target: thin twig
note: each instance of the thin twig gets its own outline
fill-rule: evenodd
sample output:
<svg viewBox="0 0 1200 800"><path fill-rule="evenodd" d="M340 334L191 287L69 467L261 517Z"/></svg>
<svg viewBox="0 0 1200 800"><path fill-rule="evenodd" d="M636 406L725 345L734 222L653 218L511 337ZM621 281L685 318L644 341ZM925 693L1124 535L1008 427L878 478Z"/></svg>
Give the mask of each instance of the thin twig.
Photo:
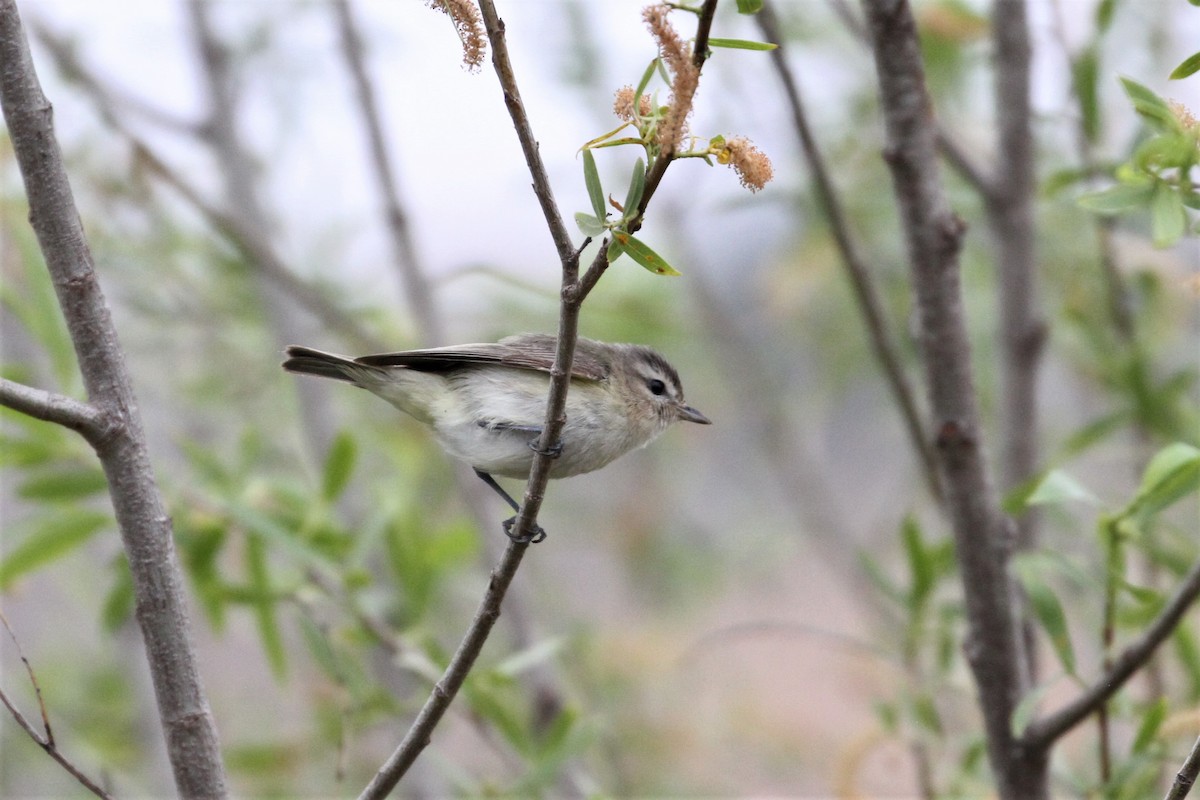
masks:
<svg viewBox="0 0 1200 800"><path fill-rule="evenodd" d="M552 463L553 448L558 442L566 420L565 408L578 332L579 313L583 301L608 264L608 240L602 243L585 276L593 276L587 285L579 276L579 255L562 220L538 146L525 110L508 53L504 25L491 0L477 0L492 50L492 62L533 182L533 187L560 258L562 269L560 317L543 431L538 440L525 492L504 555L492 575L478 610L456 652L402 742L360 795L360 800L385 797L428 744L433 731L468 675L500 612L500 606L525 553L543 501ZM707 0L698 27L703 27L715 11L716 0ZM646 193L653 192L648 179ZM644 211L645 197L638 209Z"/></svg>
<svg viewBox="0 0 1200 800"><path fill-rule="evenodd" d="M53 735L41 689L32 667L6 617L0 612L0 622L7 631L25 668L37 700L41 717L44 733L39 733L10 700L4 691L0 687L0 702L6 707L17 723L37 745L82 785L98 797L111 800L111 796L93 780L67 758L58 748Z"/></svg>
<svg viewBox="0 0 1200 800"><path fill-rule="evenodd" d="M178 793L188 797L224 797L227 793L217 732L200 677L179 563L172 545L172 525L154 475L134 392L113 322L99 282L53 128L51 107L39 84L14 0L0 0L0 103L29 201L30 219L63 312L90 403L113 416L113 429L93 443L106 476L114 510L133 578L135 604L157 700L160 722Z"/></svg>
<svg viewBox="0 0 1200 800"><path fill-rule="evenodd" d="M1200 738L1198 738L1185 761L1178 772L1164 800L1184 800L1200 774Z"/></svg>
<svg viewBox="0 0 1200 800"><path fill-rule="evenodd" d="M792 113L792 120L813 179L818 200L824 211L866 328L868 339L893 397L899 408L910 442L922 465L926 486L931 495L940 502L941 492L932 445L932 438L926 431L911 383L904 368L871 273L857 249L823 155L810 127L798 86L788 66L781 30L772 3L766 3L755 17L766 40L780 45L771 53L772 63L781 82Z"/></svg>
<svg viewBox="0 0 1200 800"><path fill-rule="evenodd" d="M421 266L408 215L402 204L376 98L376 93L365 65L363 40L348 0L334 0L332 6L338 25L342 55L354 85L362 125L367 135L372 168L383 204L386 226L392 242L394 263L398 271L409 308L415 319L422 343L426 346L442 343L444 335L442 321L433 300L430 285Z"/></svg>
<svg viewBox="0 0 1200 800"><path fill-rule="evenodd" d="M257 265L262 275L329 328L338 332L356 346L366 350L384 350L381 343L364 329L358 321L331 302L324 294L295 275L270 247L255 236L241 216L225 212L204 198L202 192L165 161L149 143L130 128L119 111L120 103L109 88L82 63L69 41L38 24L33 29L39 41L56 62L60 71L84 89L106 124L130 144L139 163L173 189L198 211L215 230L222 235L250 261Z"/></svg>
<svg viewBox="0 0 1200 800"><path fill-rule="evenodd" d="M91 443L103 438L109 429L109 418L93 405L75 400L66 396L28 386L0 377L0 404L27 415L41 420L55 423L76 431Z"/></svg>
<svg viewBox="0 0 1200 800"><path fill-rule="evenodd" d="M989 756L1001 797L1033 800L1047 795L1047 763L1042 752L1015 752L1010 720L1024 689L1021 639L1015 599L1006 568L1008 523L1001 510L986 457L962 299L959 253L966 225L949 208L937 158L937 138L915 23L910 5L902 0L864 0L874 55L887 138L884 155L892 171L894 188L908 247L909 263L920 322L922 355L936 433L943 492L954 532L964 588L968 633L965 649L979 692L979 705L984 717Z"/></svg>
<svg viewBox="0 0 1200 800"><path fill-rule="evenodd" d="M1096 710L1119 690L1149 660L1156 650L1173 632L1189 608L1200 595L1200 561L1197 561L1185 576L1174 594L1151 625L1113 660L1113 666L1081 695L1057 711L1031 723L1023 735L1021 742L1026 748L1046 748Z"/></svg>

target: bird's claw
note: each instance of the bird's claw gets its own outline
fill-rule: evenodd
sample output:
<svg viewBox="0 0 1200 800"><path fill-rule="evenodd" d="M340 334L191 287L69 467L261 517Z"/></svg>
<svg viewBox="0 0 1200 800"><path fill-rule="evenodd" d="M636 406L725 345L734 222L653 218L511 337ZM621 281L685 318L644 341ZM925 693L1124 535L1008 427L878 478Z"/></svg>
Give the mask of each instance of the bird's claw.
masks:
<svg viewBox="0 0 1200 800"><path fill-rule="evenodd" d="M552 459L560 457L563 451L563 442L559 441L545 449L539 448L538 443L539 439L533 439L528 442L528 447L534 452L545 456Z"/></svg>
<svg viewBox="0 0 1200 800"><path fill-rule="evenodd" d="M502 527L506 536L516 543L521 544L535 544L544 540L547 535L545 531L541 526L534 524L531 531L526 535L522 537L515 536L512 531L513 527L517 519L517 515L507 519L502 522Z"/></svg>

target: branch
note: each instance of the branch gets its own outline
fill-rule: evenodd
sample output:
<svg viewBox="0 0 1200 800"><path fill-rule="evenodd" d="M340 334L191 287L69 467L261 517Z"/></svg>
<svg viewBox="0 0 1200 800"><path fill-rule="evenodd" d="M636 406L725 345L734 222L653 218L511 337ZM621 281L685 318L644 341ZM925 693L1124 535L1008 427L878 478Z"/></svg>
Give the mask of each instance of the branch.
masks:
<svg viewBox="0 0 1200 800"><path fill-rule="evenodd" d="M950 167L956 171L963 180L977 191L986 201L994 196L996 189L994 182L950 134L943 128L939 126L937 133L937 145L939 151Z"/></svg>
<svg viewBox="0 0 1200 800"><path fill-rule="evenodd" d="M155 480L135 398L123 355L94 267L53 130L51 108L39 85L14 0L0 0L0 101L29 202L30 219L54 285L75 350L90 404L112 418L116 425L93 443L105 473L116 517L133 578L135 601L161 720L178 793L188 797L223 797L227 793L216 728L205 696L192 643L181 573L173 550L171 523Z"/></svg>
<svg viewBox="0 0 1200 800"><path fill-rule="evenodd" d="M492 61L533 182L533 187L560 258L562 270L560 317L543 431L537 443L527 485L511 533L511 540L498 566L493 570L486 593L464 638L402 742L361 794L359 800L371 800L387 796L430 741L430 736L468 675L500 612L500 606L527 549L544 498L552 463L551 450L559 441L566 419L565 409L578 333L579 312L584 299L608 265L608 241L603 242L582 280L579 276L579 255L562 220L537 143L523 105L507 49L504 22L499 18L492 0L477 0L492 50ZM707 0L698 25L699 30L710 24L717 0ZM645 193L653 192L648 179ZM670 159L664 157L662 171ZM639 209L645 208L645 196Z"/></svg>
<svg viewBox="0 0 1200 800"><path fill-rule="evenodd" d="M1156 650L1173 632L1190 606L1200 595L1200 560L1189 571L1174 594L1154 621L1141 636L1119 654L1108 671L1080 696L1061 709L1030 724L1021 738L1021 743L1028 748L1048 748L1056 740L1097 709L1109 699L1143 666L1148 662Z"/></svg>
<svg viewBox="0 0 1200 800"><path fill-rule="evenodd" d="M1184 800L1200 774L1200 738L1198 738L1188 756L1178 772L1170 790L1164 800Z"/></svg>
<svg viewBox="0 0 1200 800"><path fill-rule="evenodd" d="M1031 98L1031 50L1025 0L996 0L992 25L994 47L995 103L999 129L998 162L991 196L985 194L987 219L993 235L1000 316L1001 370L1001 489L1006 492L1030 479L1039 467L1037 380L1047 330L1039 314L1033 204L1035 195L1034 152ZM1038 514L1024 514L1017 522L1017 550L1027 550L1036 544Z"/></svg>
<svg viewBox="0 0 1200 800"><path fill-rule="evenodd" d="M392 241L395 262L409 306L425 346L441 343L444 337L442 321L433 300L430 286L421 267L408 216L401 202L374 90L364 62L362 39L348 0L334 0L332 7L338 24L342 54L354 85L362 124L367 134L373 173L378 181L378 189L384 204L385 223Z"/></svg>
<svg viewBox="0 0 1200 800"><path fill-rule="evenodd" d="M7 631L16 648L19 657L24 666L38 702L44 734L38 732L10 700L4 691L0 688L0 702L6 707L17 723L37 745L82 785L98 797L111 800L111 796L102 788L69 760L57 747L47 713L40 686L30 663L24 654L19 642L6 617L0 612L0 622Z"/></svg>
<svg viewBox="0 0 1200 800"><path fill-rule="evenodd" d="M103 439L110 429L108 417L93 405L80 402L66 396L31 387L0 377L0 404L29 416L45 421L55 423L79 432L87 441L94 443Z"/></svg>
<svg viewBox="0 0 1200 800"><path fill-rule="evenodd" d="M866 325L869 342L900 412L912 446L922 464L927 488L935 499L941 501L941 491L932 446L932 438L925 429L913 390L902 363L870 271L857 249L823 156L811 130L797 84L788 68L782 34L772 4L766 2L755 17L766 40L780 45L771 53L772 63L783 86L792 114L792 120L815 185L817 197L824 211L860 311Z"/></svg>
<svg viewBox="0 0 1200 800"><path fill-rule="evenodd" d="M894 188L907 240L909 263L919 316L922 351L946 505L954 531L965 596L969 635L964 647L980 694L979 703L984 718L990 759L1002 798L1034 798L1046 795L1045 763L1017 763L1017 759L1031 754L1013 753L1010 719L1024 691L1022 648L1015 599L1006 570L1008 520L1002 515L985 455L960 283L959 254L965 225L949 208L937 161L937 137L913 15L906 0L864 0L874 54L887 137L884 155L892 171Z"/></svg>
<svg viewBox="0 0 1200 800"><path fill-rule="evenodd" d="M248 260L256 265L263 276L330 329L337 331L349 341L365 350L383 350L383 346L352 317L334 304L318 290L295 275L269 245L259 239L241 216L224 212L206 200L201 192L161 158L150 145L127 125L118 111L119 100L80 60L68 40L37 24L32 28L39 41L54 59L60 71L74 80L87 92L106 124L130 144L138 161L179 194L191 205Z"/></svg>

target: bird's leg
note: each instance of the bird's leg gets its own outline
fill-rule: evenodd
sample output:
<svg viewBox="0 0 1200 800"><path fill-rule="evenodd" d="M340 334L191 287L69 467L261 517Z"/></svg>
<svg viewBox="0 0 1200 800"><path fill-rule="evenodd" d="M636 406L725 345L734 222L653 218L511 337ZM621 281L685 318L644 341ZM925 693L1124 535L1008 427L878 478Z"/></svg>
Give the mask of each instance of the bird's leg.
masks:
<svg viewBox="0 0 1200 800"><path fill-rule="evenodd" d="M538 439L543 431L542 426L532 425L522 425L505 422L488 422L480 420L477 425L493 430L512 431L535 434L535 438L529 440L526 445L533 451L553 459L562 455L563 447L561 440L545 449L538 448Z"/></svg>
<svg viewBox="0 0 1200 800"><path fill-rule="evenodd" d="M502 526L506 536L518 543L537 543L543 541L546 537L546 533L543 528L535 524L529 534L524 537L515 537L512 533L512 528L517 519L515 515L503 521ZM502 497L513 510L519 513L520 506L495 480L491 475L478 469L474 469L475 474L486 484Z"/></svg>

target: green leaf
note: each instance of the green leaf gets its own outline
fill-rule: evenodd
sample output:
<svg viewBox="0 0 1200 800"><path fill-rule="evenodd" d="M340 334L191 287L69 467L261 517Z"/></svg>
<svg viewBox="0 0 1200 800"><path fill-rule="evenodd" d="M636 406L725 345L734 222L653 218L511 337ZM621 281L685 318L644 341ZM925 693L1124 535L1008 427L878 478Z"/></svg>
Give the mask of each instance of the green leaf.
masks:
<svg viewBox="0 0 1200 800"><path fill-rule="evenodd" d="M614 263L619 257L625 253L625 248L617 239L614 234L614 236L610 241L607 253L608 260L610 265Z"/></svg>
<svg viewBox="0 0 1200 800"><path fill-rule="evenodd" d="M1196 640L1196 636L1185 625L1176 628L1172 637L1178 662L1187 676L1190 683L1190 696L1194 698L1200 695L1200 647Z"/></svg>
<svg viewBox="0 0 1200 800"><path fill-rule="evenodd" d="M912 698L911 709L914 719L920 727L932 733L940 735L943 731L943 726L933 698L924 692Z"/></svg>
<svg viewBox="0 0 1200 800"><path fill-rule="evenodd" d="M114 633L130 619L134 610L134 592L131 574L129 570L127 560L122 556L117 562L115 579L101 607L101 622L105 630L109 633Z"/></svg>
<svg viewBox="0 0 1200 800"><path fill-rule="evenodd" d="M1083 209L1105 214L1112 214L1131 209L1148 206L1154 193L1155 184L1150 181L1135 183L1121 183L1104 190L1085 194L1078 198L1078 203Z"/></svg>
<svg viewBox="0 0 1200 800"><path fill-rule="evenodd" d="M1099 65L1097 48L1094 44L1083 50L1071 65L1073 82L1081 111L1084 134L1089 142L1096 142L1099 133L1100 115L1098 85L1098 75Z"/></svg>
<svg viewBox="0 0 1200 800"><path fill-rule="evenodd" d="M658 275L671 276L682 275L648 246L632 235L624 232L617 231L613 234L615 240L634 261L647 270Z"/></svg>
<svg viewBox="0 0 1200 800"><path fill-rule="evenodd" d="M315 661L328 678L337 683L341 683L344 679L343 672L336 654L326 635L308 615L300 615L299 619L301 631L309 650Z"/></svg>
<svg viewBox="0 0 1200 800"><path fill-rule="evenodd" d="M512 678L555 657L565 647L566 639L560 636L547 639L536 643L506 658L493 668L494 672L508 678Z"/></svg>
<svg viewBox="0 0 1200 800"><path fill-rule="evenodd" d="M100 467L67 467L44 474L35 476L25 481L18 489L19 497L46 502L66 502L79 500L106 491L108 481Z"/></svg>
<svg viewBox="0 0 1200 800"><path fill-rule="evenodd" d="M1055 593L1044 581L1034 561L1014 559L1012 563L1013 571L1021 584L1035 616L1049 637L1063 667L1070 674L1075 674L1075 658L1064 610Z"/></svg>
<svg viewBox="0 0 1200 800"><path fill-rule="evenodd" d="M42 523L16 546L9 551L0 564L0 590L6 589L19 577L67 555L85 543L98 531L111 524L112 518L109 514L80 509L55 514Z"/></svg>
<svg viewBox="0 0 1200 800"><path fill-rule="evenodd" d="M1147 709L1136 734L1131 749L1132 753L1137 754L1144 752L1153 743L1157 736L1160 728L1167 715L1167 701L1165 697L1161 697Z"/></svg>
<svg viewBox="0 0 1200 800"><path fill-rule="evenodd" d="M585 183L595 216L602 221L606 216L606 209L603 189L594 157L590 150L586 149L583 152L583 162Z"/></svg>
<svg viewBox="0 0 1200 800"><path fill-rule="evenodd" d="M355 440L349 433L344 431L336 437L331 445L324 464L322 483L322 495L327 502L333 502L342 494L346 487L355 467L357 451Z"/></svg>
<svg viewBox="0 0 1200 800"><path fill-rule="evenodd" d="M914 518L910 515L905 517L901 527L901 535L911 579L911 585L908 598L910 611L916 611L923 607L935 584L936 574L930 555L930 551L925 547L920 527Z"/></svg>
<svg viewBox="0 0 1200 800"><path fill-rule="evenodd" d="M1144 473L1140 488L1127 513L1137 513L1144 518L1160 511L1200 487L1200 449L1185 443L1177 442L1161 450L1151 459Z"/></svg>
<svg viewBox="0 0 1200 800"><path fill-rule="evenodd" d="M1174 80L1178 80L1189 76L1200 70L1200 51L1188 57L1175 68L1169 75L1169 79Z"/></svg>
<svg viewBox="0 0 1200 800"><path fill-rule="evenodd" d="M738 14L757 14L763 7L763 0L736 0L736 6Z"/></svg>
<svg viewBox="0 0 1200 800"><path fill-rule="evenodd" d="M769 51L777 49L778 45L773 43L768 43L749 40L720 38L709 38L709 45L712 47L758 51Z"/></svg>
<svg viewBox="0 0 1200 800"><path fill-rule="evenodd" d="M624 205L625 220L632 219L636 214L644 192L645 182L645 161L639 157L635 163Z"/></svg>
<svg viewBox="0 0 1200 800"><path fill-rule="evenodd" d="M1111 25L1116 6L1116 0L1101 0L1096 9L1096 27L1101 35L1105 33Z"/></svg>
<svg viewBox="0 0 1200 800"><path fill-rule="evenodd" d="M1174 244L1186 231L1188 220L1182 201L1176 190L1164 181L1157 186L1151 205L1152 238L1154 245L1161 248Z"/></svg>
<svg viewBox="0 0 1200 800"><path fill-rule="evenodd" d="M1072 477L1063 471L1055 469L1047 473L1038 483L1025 500L1025 505L1041 505L1060 504L1070 501L1082 501L1090 505L1098 506L1101 502L1092 492Z"/></svg>
<svg viewBox="0 0 1200 800"><path fill-rule="evenodd" d="M255 618L264 649L273 673L277 679L282 679L286 673L286 655L275 607L276 599L270 576L262 537L253 533L247 533L245 554L251 593L250 601L253 605Z"/></svg>
<svg viewBox="0 0 1200 800"><path fill-rule="evenodd" d="M1144 85L1125 77L1119 78L1127 95L1133 103L1135 111L1152 122L1157 123L1157 128L1170 127L1174 124L1175 118L1165 100Z"/></svg>
<svg viewBox="0 0 1200 800"><path fill-rule="evenodd" d="M655 58L649 64L635 90L634 99L635 97L634 110L636 116L639 105L638 99L645 94L650 81L653 77L656 71L661 68L661 59Z"/></svg>
<svg viewBox="0 0 1200 800"><path fill-rule="evenodd" d="M1019 739L1024 733L1030 722L1032 722L1043 699L1058 680L1055 678L1034 687L1023 697L1014 710L1010 722L1010 729L1014 737Z"/></svg>
<svg viewBox="0 0 1200 800"><path fill-rule="evenodd" d="M602 235L605 231L605 227L599 219L592 215L581 212L576 212L574 216L576 224L579 229L585 236L594 237Z"/></svg>

